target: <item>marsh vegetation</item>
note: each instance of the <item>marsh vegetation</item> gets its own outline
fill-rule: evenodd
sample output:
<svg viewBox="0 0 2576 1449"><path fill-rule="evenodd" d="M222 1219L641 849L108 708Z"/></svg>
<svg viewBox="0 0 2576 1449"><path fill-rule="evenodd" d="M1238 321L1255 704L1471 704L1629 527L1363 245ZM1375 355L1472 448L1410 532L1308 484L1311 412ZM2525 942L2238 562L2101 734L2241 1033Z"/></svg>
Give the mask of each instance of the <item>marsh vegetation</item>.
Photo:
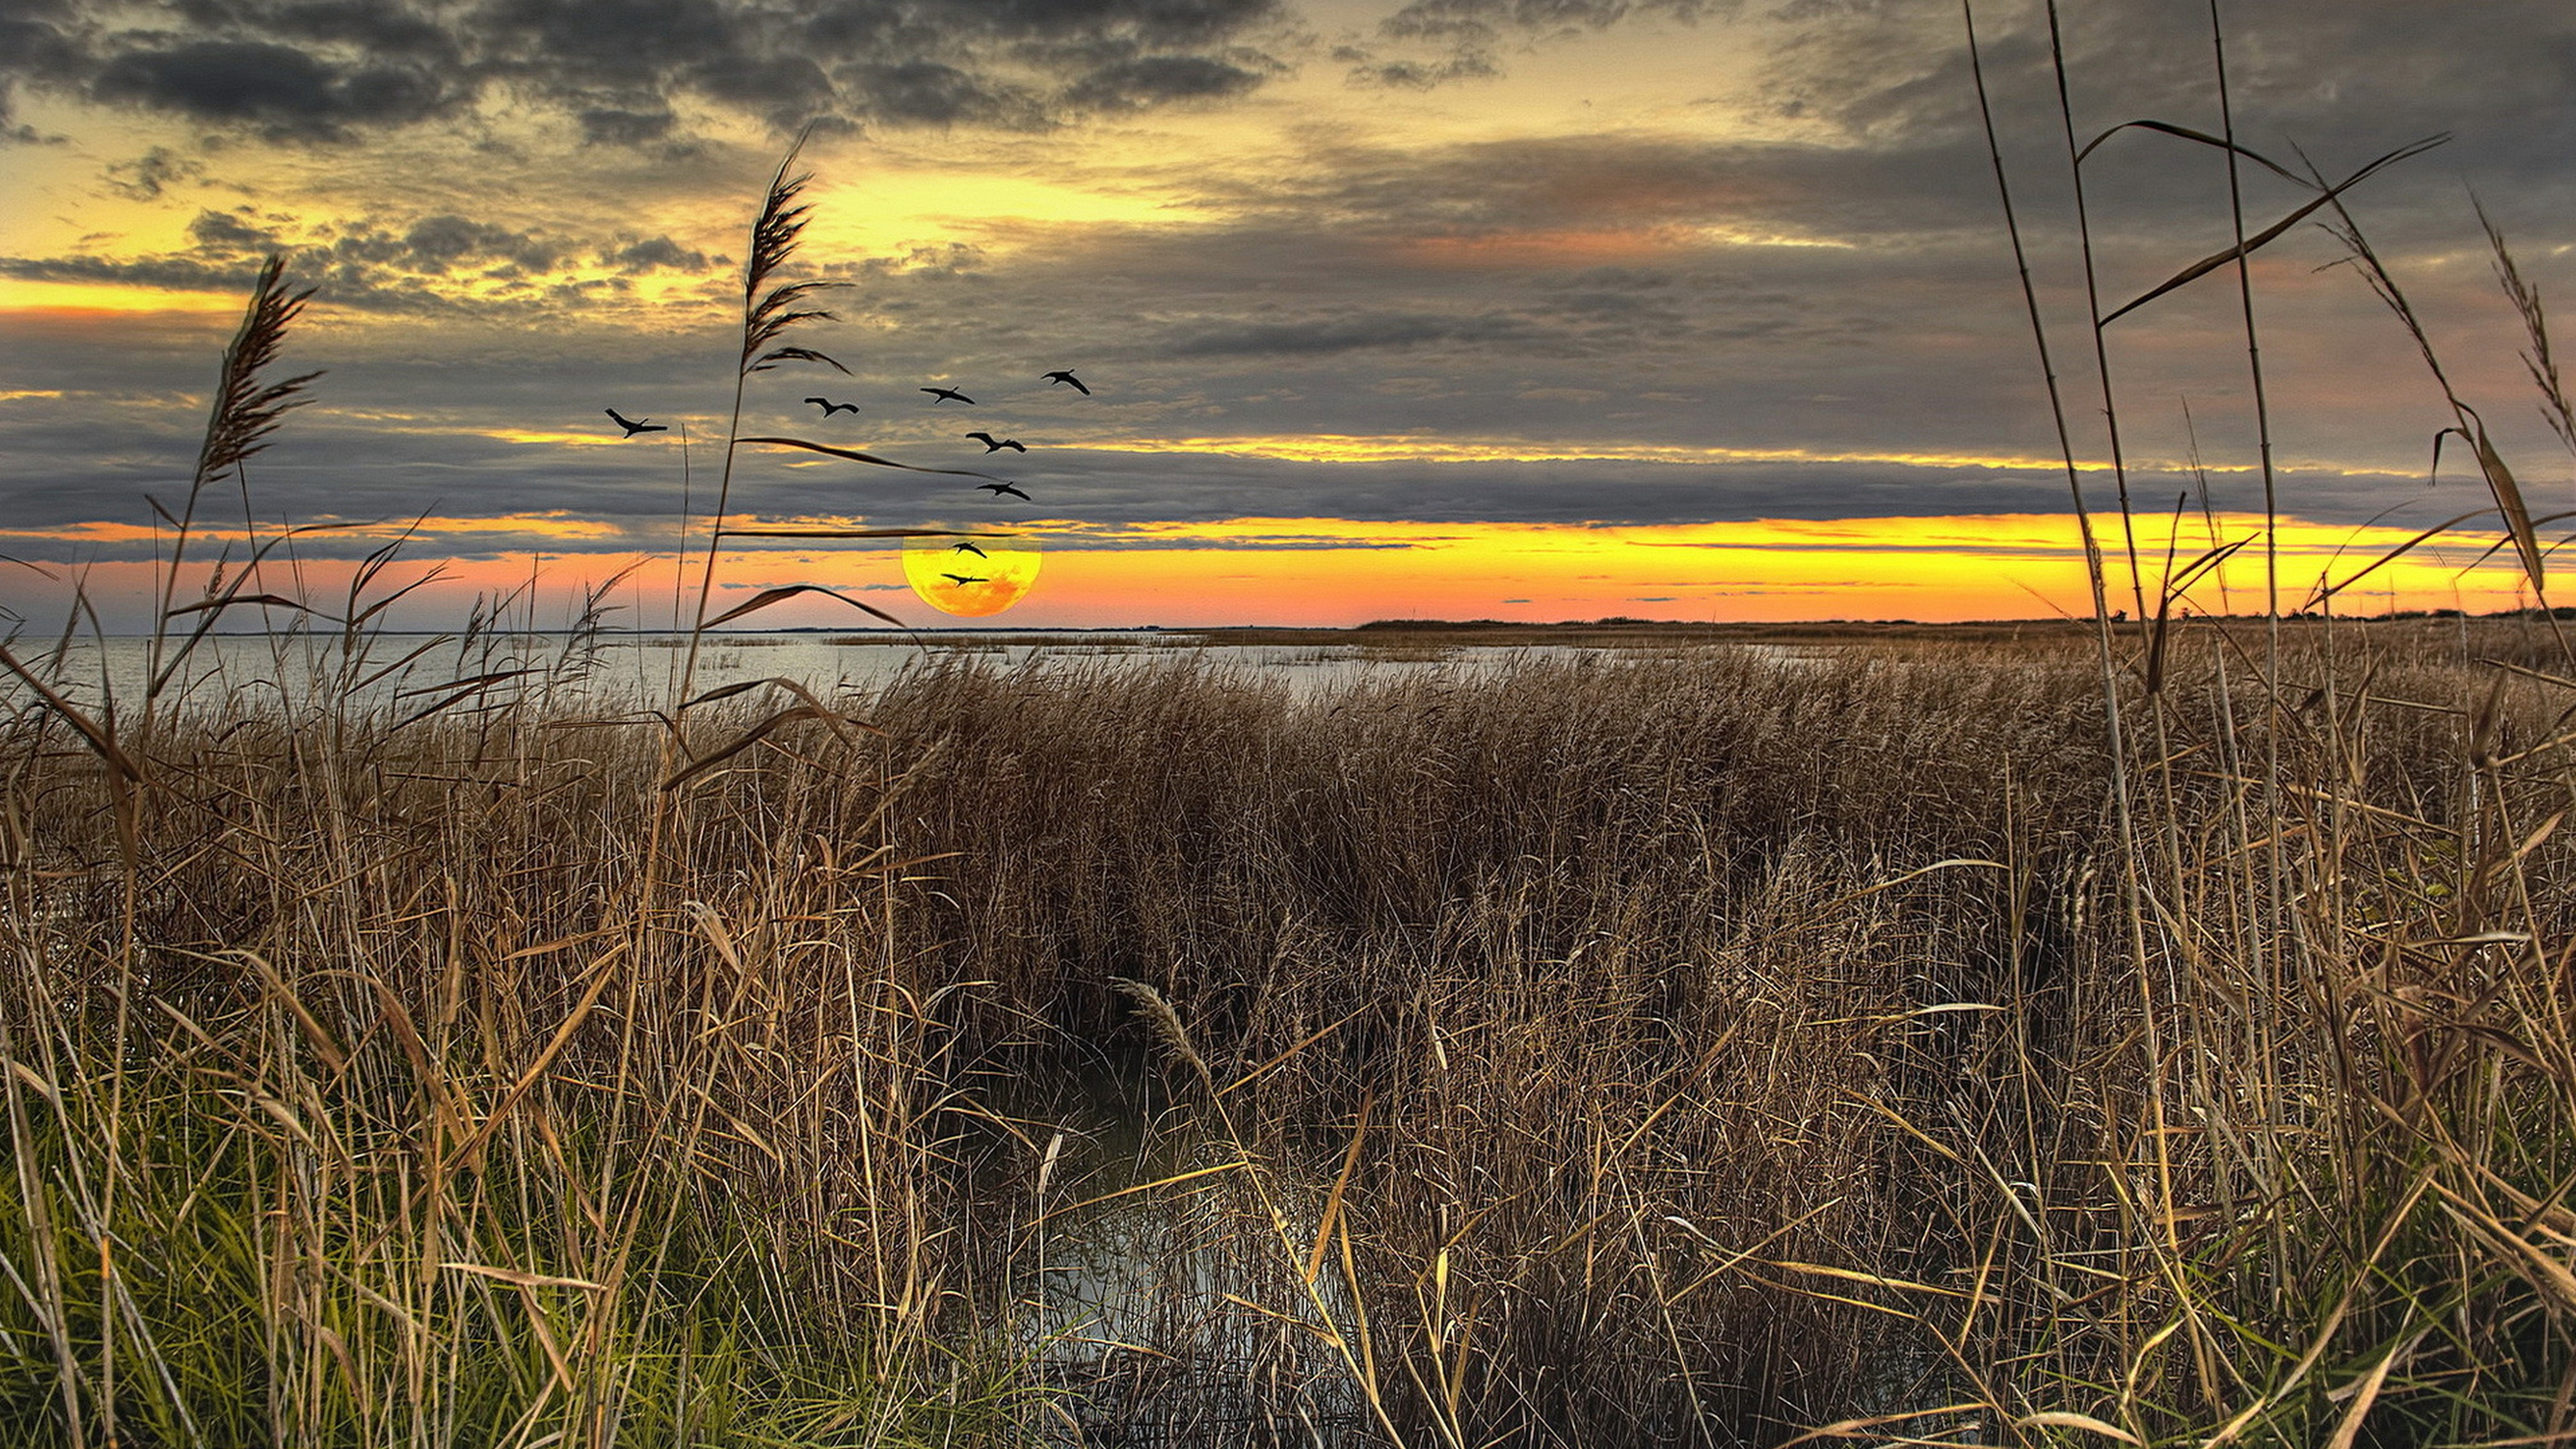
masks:
<svg viewBox="0 0 2576 1449"><path fill-rule="evenodd" d="M710 618L725 540L742 538L729 438L675 699L618 711L581 692L585 647L494 668L506 607L477 612L445 678L387 695L378 685L429 656L377 626L408 577L395 549L366 559L339 601L267 593L252 555L207 559L198 495L229 485L308 380L264 381L298 304L271 267L225 366L205 453L173 528L142 685L113 702L66 694L60 652L12 640L0 752L0 1066L10 1157L0 1208L0 1443L38 1445L948 1445L1014 1443L1503 1446L1817 1443L2548 1443L2575 1434L2576 990L2571 988L2570 657L2553 614L2517 620L2193 618L2192 588L2255 538L2094 559L2092 617L2063 627L1781 633L1830 650L1565 651L1503 667L1366 673L1316 689L1191 659L1012 670L961 660L834 695L781 676L696 689L703 632L814 588L775 589ZM785 343L812 286L780 281L803 211L783 167L753 230L737 376L823 356ZM229 610L296 611L332 648L293 690L189 686L188 662ZM2536 598L2546 562L2511 472L2445 377L2442 387ZM2541 312L2494 239L2547 398L2558 399ZM2411 329L2405 297L2345 217L2351 254ZM1389 641L1380 653L1440 659L1473 629ZM2114 572L2129 574L2137 622L2111 621Z"/></svg>
<svg viewBox="0 0 2576 1449"><path fill-rule="evenodd" d="M212 707L168 725L136 789L47 710L19 712L8 740L8 1096L15 1170L0 1386L27 1442L424 1442L912 1442L1074 1433L1094 1440L1481 1443L1767 1442L1830 1422L1967 1403L1914 1429L1955 1440L2064 1433L2069 1412L2148 1438L2247 1420L2276 1439L2327 1433L2367 1380L2395 1438L2475 1440L2546 1431L2565 1367L2558 1260L2570 1106L2560 687L2528 674L2535 625L2429 623L2308 630L2287 651L2296 697L2269 711L2234 636L2203 634L2158 694L2140 882L2117 859L2087 652L1890 649L1829 661L1559 662L1302 694L1204 664L1062 673L925 671L865 707L873 731L813 720L676 787L647 732L529 710L416 722ZM1119 1319L1086 1319L1064 1274L1092 1229L1129 1235ZM2240 763L2278 751L2287 788L2270 806Z"/></svg>

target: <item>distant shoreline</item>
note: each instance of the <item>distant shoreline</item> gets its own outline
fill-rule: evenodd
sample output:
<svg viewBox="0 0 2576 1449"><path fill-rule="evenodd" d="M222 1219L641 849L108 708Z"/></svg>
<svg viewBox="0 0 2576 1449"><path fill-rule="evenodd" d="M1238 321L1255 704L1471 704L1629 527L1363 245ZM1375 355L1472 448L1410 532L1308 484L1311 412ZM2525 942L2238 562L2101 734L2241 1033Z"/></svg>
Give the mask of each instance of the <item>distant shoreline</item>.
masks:
<svg viewBox="0 0 2576 1449"><path fill-rule="evenodd" d="M2010 619L1931 622L1911 620L1685 621L1613 618L1548 622L1492 620L1386 619L1355 625L1160 625L880 628L805 626L776 629L707 631L707 640L733 642L792 638L847 645L1150 636L1159 643L1208 647L1406 645L1504 646L1515 645L1651 645L1778 642L1863 644L1900 641L2043 642L2091 638L2095 623L2089 618ZM2442 610L2359 616L2285 616L2282 622L2291 628L2346 627L2542 622L2540 611L2527 609L2486 614ZM687 629L608 629L597 632L604 641L663 641L687 638ZM2188 623L2261 628L2263 614L2190 615ZM578 631L551 628L506 630L516 638L566 638ZM390 628L372 631L385 636L434 637L452 630ZM279 638L282 631L220 631L208 637L234 639ZM2111 624L2116 633L2135 634L2139 622L2121 618ZM2576 607L2554 610L2561 619L2576 619ZM112 639L147 638L141 634L109 634Z"/></svg>

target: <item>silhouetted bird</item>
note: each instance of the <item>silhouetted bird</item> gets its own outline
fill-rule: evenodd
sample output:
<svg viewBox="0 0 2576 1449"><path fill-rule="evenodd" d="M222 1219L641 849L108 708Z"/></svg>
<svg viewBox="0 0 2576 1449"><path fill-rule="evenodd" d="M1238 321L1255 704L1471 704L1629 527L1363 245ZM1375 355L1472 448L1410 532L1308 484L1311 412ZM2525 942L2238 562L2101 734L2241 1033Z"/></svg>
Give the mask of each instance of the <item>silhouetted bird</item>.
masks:
<svg viewBox="0 0 2576 1449"><path fill-rule="evenodd" d="M954 389L942 387L924 387L917 390L934 395L934 405L944 401L953 399L971 405L975 403L973 399Z"/></svg>
<svg viewBox="0 0 2576 1449"><path fill-rule="evenodd" d="M647 420L629 420L612 408L603 411L625 430L625 436L630 439L640 433L656 431L668 431L667 426L652 424Z"/></svg>
<svg viewBox="0 0 2576 1449"><path fill-rule="evenodd" d="M989 558L987 554L971 541L962 541L952 546L952 552L970 553L979 558Z"/></svg>
<svg viewBox="0 0 2576 1449"><path fill-rule="evenodd" d="M1051 372L1043 375L1051 384L1058 383L1069 384L1086 396L1090 395L1090 389L1075 376L1073 371L1068 369Z"/></svg>
<svg viewBox="0 0 2576 1449"><path fill-rule="evenodd" d="M951 581L953 585L960 586L989 581L983 576L967 576L950 573L944 573L940 576Z"/></svg>
<svg viewBox="0 0 2576 1449"><path fill-rule="evenodd" d="M1033 501L1029 496L1008 481L976 485L980 490L995 492L997 498L1004 494L1021 498L1025 501Z"/></svg>
<svg viewBox="0 0 2576 1449"><path fill-rule="evenodd" d="M1025 446L1015 439L997 439L988 432L974 431L964 435L982 441L985 445L988 453L1003 448L1009 448L1025 454L1027 450Z"/></svg>
<svg viewBox="0 0 2576 1449"><path fill-rule="evenodd" d="M858 406L853 403L833 403L823 397L817 396L804 399L807 403L818 405L823 408L823 416L827 419L841 411L858 412Z"/></svg>

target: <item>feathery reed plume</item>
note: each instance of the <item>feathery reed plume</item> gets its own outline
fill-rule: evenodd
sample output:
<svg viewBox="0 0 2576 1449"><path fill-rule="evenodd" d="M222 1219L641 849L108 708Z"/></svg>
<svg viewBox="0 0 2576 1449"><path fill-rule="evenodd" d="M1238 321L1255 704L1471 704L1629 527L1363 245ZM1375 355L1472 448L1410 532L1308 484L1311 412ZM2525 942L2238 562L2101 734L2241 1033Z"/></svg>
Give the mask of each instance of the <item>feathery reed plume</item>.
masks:
<svg viewBox="0 0 2576 1449"><path fill-rule="evenodd" d="M211 482L240 469L247 459L264 450L286 411L310 401L304 390L323 373L317 370L270 383L261 376L277 358L287 332L313 294L313 288L289 293L283 282L285 257L273 254L262 264L241 324L225 352L214 397L188 493L179 516L173 520L177 533L164 571L150 654L151 692L156 694L163 683L162 655L179 576L200 498Z"/></svg>
<svg viewBox="0 0 2576 1449"><path fill-rule="evenodd" d="M1168 1053L1188 1067L1213 1098L1216 1089L1211 1070L1193 1045L1179 1016L1166 997L1150 984L1133 978L1115 977L1109 983L1112 988L1132 1001L1156 1038Z"/></svg>
<svg viewBox="0 0 2576 1449"><path fill-rule="evenodd" d="M804 298L840 284L821 279L772 285L774 277L793 258L810 217L811 204L800 199L812 176L793 169L811 130L810 126L793 141L777 166L751 229L744 270L743 332L716 502L709 523L708 544L690 642L683 666L678 698L686 700L692 692L701 636L707 627L715 571L726 531L732 474L742 437L740 429L745 388L750 375L788 361L815 361L848 373L840 362L816 350L797 346L771 346L787 331L807 321L833 319L829 310L798 305Z"/></svg>
<svg viewBox="0 0 2576 1449"><path fill-rule="evenodd" d="M2487 215L2481 202L2472 204L2490 243L2498 282L2523 325L2529 349L2521 357L2542 398L2541 411L2545 421L2564 446L2576 453L2576 410L2571 408L2552 349L2539 290L2524 278L2499 228Z"/></svg>
<svg viewBox="0 0 2576 1449"><path fill-rule="evenodd" d="M836 320L829 310L799 306L804 298L842 284L828 280L813 280L779 285L761 294L774 275L793 257L810 217L811 204L799 199L812 173L788 174L807 136L800 134L775 173L752 231L744 285L745 324L740 365L743 373L767 370L780 361L810 361L824 363L847 375L849 369L820 351L795 346L781 347L762 353L762 349L799 323L811 320Z"/></svg>
<svg viewBox="0 0 2576 1449"><path fill-rule="evenodd" d="M2437 454L2443 435L2456 435L2470 446L2507 529L2533 597L2559 641L2562 655L2576 660L2576 643L2567 640L2547 602L2544 552L2520 486L2492 440L2478 411L2463 399L2434 348L2430 335L2403 289L2377 253L2338 193L2326 196L2336 217L2327 229L2347 248L2344 262L2360 273L2371 290L2400 322L2418 349L2455 421L2435 437Z"/></svg>
<svg viewBox="0 0 2576 1449"><path fill-rule="evenodd" d="M832 319L829 310L797 307L797 301L834 284L820 280L771 286L772 279L793 257L810 217L811 204L799 199L812 173L792 173L808 134L800 133L778 164L751 229L744 274L744 316L735 394L713 525L720 532L727 511L731 473L736 450L744 385L750 374L787 360L817 359L846 372L837 361L802 348L766 348L789 329L807 321ZM702 621L717 548L711 540L706 585L702 586L699 617Z"/></svg>
<svg viewBox="0 0 2576 1449"><path fill-rule="evenodd" d="M272 254L263 264L242 322L223 359L219 382L191 487L199 489L266 447L284 412L311 400L301 394L323 372L319 370L264 384L260 374L276 360L290 324L299 317L315 289L288 292L282 282L285 257Z"/></svg>

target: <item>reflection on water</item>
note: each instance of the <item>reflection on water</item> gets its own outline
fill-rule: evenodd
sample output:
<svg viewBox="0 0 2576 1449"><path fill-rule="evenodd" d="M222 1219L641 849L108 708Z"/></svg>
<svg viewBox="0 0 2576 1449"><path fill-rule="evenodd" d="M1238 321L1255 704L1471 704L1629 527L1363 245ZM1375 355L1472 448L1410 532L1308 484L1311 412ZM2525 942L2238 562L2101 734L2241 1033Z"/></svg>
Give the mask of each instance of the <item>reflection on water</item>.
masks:
<svg viewBox="0 0 2576 1449"><path fill-rule="evenodd" d="M690 653L687 634L487 635L468 641L443 636L380 634L349 642L330 634L211 635L174 668L166 651L164 698L190 704L262 702L291 707L337 696L371 709L406 715L469 689L473 706L529 704L583 710L661 708L674 698ZM1640 651L1583 645L1492 645L1390 640L1329 644L1214 643L1197 634L1150 631L1065 631L961 635L718 633L700 641L692 679L693 693L775 676L793 679L819 694L873 696L907 672L966 662L1000 670L1036 672L1188 662L1261 674L1303 693L1374 679L1436 671L1473 672L1550 659L1636 655ZM111 697L128 711L141 701L153 669L149 639L113 635L56 641L13 640L12 651L75 704L98 709ZM1790 654L1775 644L1714 644L1663 648ZM0 700L23 702L24 683L0 676Z"/></svg>
<svg viewBox="0 0 2576 1449"><path fill-rule="evenodd" d="M1361 1393L1327 1335L1352 1331L1358 1320L1343 1278L1328 1270L1308 1279L1295 1260L1317 1229L1311 1210L1336 1147L1328 1143L1303 1170L1274 1150L1252 1153L1208 1130L1193 1112L1150 1108L1152 1068L1104 1063L1082 1082L1084 1100L1038 1110L1030 1121L1058 1124L1044 1147L1040 1195L1015 1243L1015 1278L1025 1285L1020 1345L1063 1412L1032 1425L1047 1442L1123 1449L1229 1445L1313 1449L1377 1442Z"/></svg>

